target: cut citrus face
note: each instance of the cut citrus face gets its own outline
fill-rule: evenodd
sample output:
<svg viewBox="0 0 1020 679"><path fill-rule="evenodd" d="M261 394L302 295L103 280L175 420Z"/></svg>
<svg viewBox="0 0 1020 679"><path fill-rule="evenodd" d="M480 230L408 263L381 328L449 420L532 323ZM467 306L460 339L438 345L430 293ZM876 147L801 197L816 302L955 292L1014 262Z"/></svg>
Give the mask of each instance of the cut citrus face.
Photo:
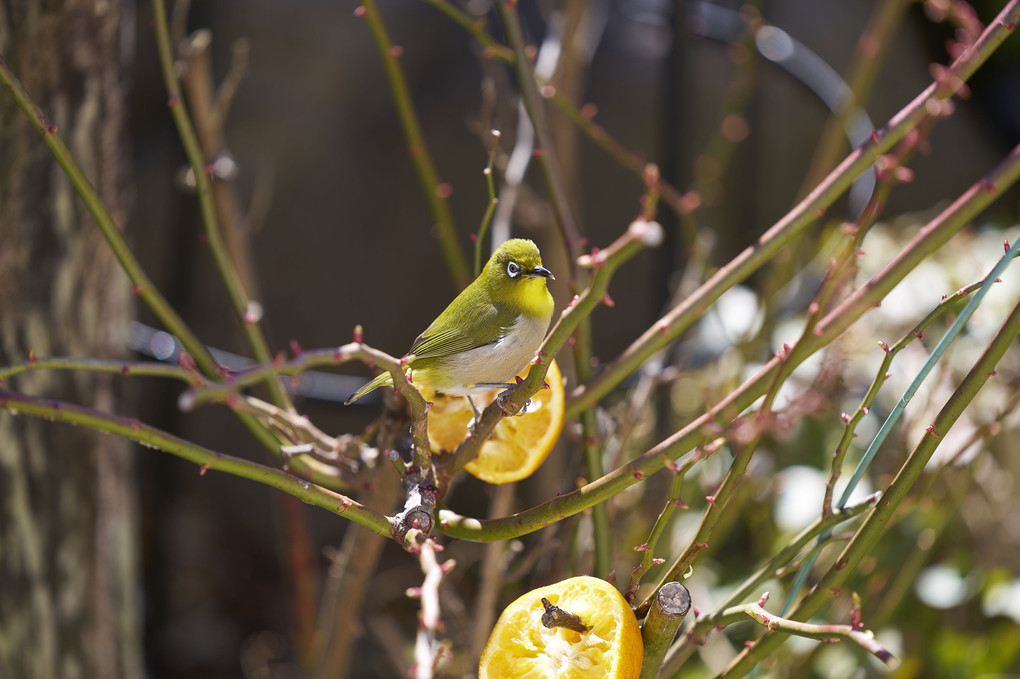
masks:
<svg viewBox="0 0 1020 679"><path fill-rule="evenodd" d="M550 388L539 390L531 399L531 403L524 415L504 418L496 426L491 437L482 445L478 456L464 467L467 471L487 483L500 484L521 480L534 472L548 456L559 437L562 429L564 413L564 391L561 373L554 359L550 364L545 380ZM466 437L473 412L466 398L435 394L425 396L433 403L428 416L428 435L435 453L455 450ZM475 405L481 409L492 401L500 391L494 390L482 398L474 397ZM519 375L524 378L530 369L530 364Z"/></svg>
<svg viewBox="0 0 1020 679"><path fill-rule="evenodd" d="M609 583L595 577L579 576L529 592L510 604L500 616L484 650L479 667L479 679L500 679L511 677L526 679L637 679L640 675L643 657L643 645L639 628L633 612L621 594ZM559 611L553 617L567 620L564 626L546 627L541 620L548 609L542 599Z"/></svg>

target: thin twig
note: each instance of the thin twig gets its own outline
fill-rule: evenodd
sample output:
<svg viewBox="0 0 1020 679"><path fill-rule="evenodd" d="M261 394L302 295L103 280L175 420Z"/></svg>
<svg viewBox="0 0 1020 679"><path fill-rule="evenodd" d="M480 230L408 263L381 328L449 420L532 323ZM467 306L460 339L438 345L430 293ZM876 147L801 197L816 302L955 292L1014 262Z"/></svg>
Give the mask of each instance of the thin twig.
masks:
<svg viewBox="0 0 1020 679"><path fill-rule="evenodd" d="M486 181L489 200L477 232L474 237L474 264L473 271L475 278L480 274L482 265L481 256L484 239L492 220L498 201L496 195L493 174L494 159L499 146L501 134L498 130L490 130L492 139L487 164L483 171Z"/></svg>
<svg viewBox="0 0 1020 679"><path fill-rule="evenodd" d="M548 80L535 74L540 94L570 120L596 145L623 167L641 177L648 162L644 156L627 148L606 129L594 121L597 108L590 103L579 108L565 95L549 84ZM474 19L446 0L423 0L442 12L463 28L482 45L482 56L500 61L509 65L516 65L516 58L514 52L494 39L487 31L483 21ZM660 178L660 188L663 199L675 213L684 214L691 210L690 198L667 181Z"/></svg>
<svg viewBox="0 0 1020 679"><path fill-rule="evenodd" d="M631 462L576 490L557 497L541 505L498 520L467 519L447 510L440 513L445 534L458 538L485 541L521 536L599 503L667 466L686 452L717 435L717 419L730 420L764 394L774 374L784 362L775 356L755 374L705 413ZM806 340L814 352L830 343L852 323L879 302L921 261L940 247L1020 178L1020 144L996 168L978 181L918 232L908 245L868 282L827 315Z"/></svg>
<svg viewBox="0 0 1020 679"><path fill-rule="evenodd" d="M439 590L440 583L444 575L456 565L452 558L440 564L436 558L436 553L439 549L434 540L426 540L421 545L419 556L420 566L425 577L422 586L408 591L409 596L419 599L421 603L418 628L414 650L415 663L413 669L415 679L431 679L441 663L449 657L450 651L440 640L442 625Z"/></svg>
<svg viewBox="0 0 1020 679"><path fill-rule="evenodd" d="M662 227L657 223L638 219L629 226L627 231L605 250L597 250L578 259L579 266L593 269L594 273L586 289L569 304L537 353L527 377L514 388L501 403L494 402L485 409L468 438L461 444L453 455L444 455L440 463L440 484L446 483L452 475L477 456L479 449L502 417L519 412L527 400L542 387L550 360L567 342L582 319L590 315L597 306L605 301L609 283L616 269L645 247L655 247L662 241Z"/></svg>
<svg viewBox="0 0 1020 679"><path fill-rule="evenodd" d="M95 189L73 158L57 132L57 128L37 106L10 69L6 61L0 55L0 83L8 91L48 148L90 213L124 271L130 280L134 291L156 316L167 331L178 337L182 344L194 358L198 366L207 377L213 377L217 374L218 366L207 349L156 288L137 260Z"/></svg>
<svg viewBox="0 0 1020 679"><path fill-rule="evenodd" d="M574 417L584 408L600 400L625 378L636 371L643 362L675 339L726 291L752 274L818 218L852 183L856 178L910 131L934 114L947 115L953 108L945 103L971 76L1011 33L1020 17L1019 0L1012 0L979 39L949 67L940 71L937 79L896 115L868 141L853 152L800 203L749 247L720 269L705 283L647 330L588 384L579 386L567 400L566 417Z"/></svg>
<svg viewBox="0 0 1020 679"><path fill-rule="evenodd" d="M891 652L876 641L873 632L859 630L852 625L826 624L811 624L783 618L768 612L763 608L769 596L766 592L756 603L749 604L744 611L748 616L771 631L779 630L791 635L826 641L846 639L854 643L870 653L883 662L891 670L899 666L899 662Z"/></svg>
<svg viewBox="0 0 1020 679"><path fill-rule="evenodd" d="M633 601L637 594L643 576L652 566L664 563L664 559L654 557L655 549L671 518L676 509L685 506L680 497L685 475L694 465L700 457L694 456L682 467L674 462L672 466L674 477L670 492L645 542L634 548L643 554L641 563L633 568L629 585L625 594L627 601Z"/></svg>
<svg viewBox="0 0 1020 679"><path fill-rule="evenodd" d="M515 2L513 6L505 0L497 0L496 7L511 47L515 55L514 65L523 102L535 129L537 161L540 166L556 219L566 250L572 261L581 254L581 235L569 204L566 191L554 156L555 152L547 120L531 64L526 55L524 39Z"/></svg>
<svg viewBox="0 0 1020 679"><path fill-rule="evenodd" d="M378 10L375 0L364 0L354 14L365 18L384 64L397 112L421 186L432 213L438 238L447 267L456 286L463 289L470 281L467 260L459 244L448 202L449 187L441 182L424 137L403 71L398 58L402 50L393 45Z"/></svg>
<svg viewBox="0 0 1020 679"><path fill-rule="evenodd" d="M122 361L103 359L67 357L36 357L30 353L30 357L18 364L0 369L0 385L5 380L20 374L36 370L62 370L107 373L120 374L126 376L153 376L173 378L190 383L193 376L181 367L176 365L147 361Z"/></svg>
<svg viewBox="0 0 1020 679"><path fill-rule="evenodd" d="M805 619L814 614L837 593L850 575L854 574L861 560L868 554L872 554L874 545L909 492L917 481L944 436L969 405L980 389L995 373L995 367L1020 332L1020 301L1018 301L988 346L923 435L876 506L821 580L787 616L791 619ZM744 676L765 657L771 654L784 639L781 635L767 634L741 652L723 672L729 678Z"/></svg>
<svg viewBox="0 0 1020 679"><path fill-rule="evenodd" d="M709 613L701 615L678 642L669 650L663 666L664 673L671 676L699 648L705 644L708 634L714 630L720 630L727 625L743 619L743 607L740 603L746 600L767 581L773 578L797 558L810 542L837 525L859 516L875 506L881 496L876 492L861 501L826 517L820 517L804 529L781 550L763 564ZM643 613L640 607L637 612L639 616Z"/></svg>
<svg viewBox="0 0 1020 679"><path fill-rule="evenodd" d="M84 426L103 432L119 435L146 446L166 452L199 465L201 475L210 470L220 471L276 488L297 497L306 503L321 507L335 514L344 516L372 531L390 537L394 537L390 519L369 509L354 500L276 469L207 449L133 419L111 415L70 403L0 390L0 408L57 421Z"/></svg>
<svg viewBox="0 0 1020 679"><path fill-rule="evenodd" d="M822 509L823 515L834 511L832 496L835 485L840 476L842 463L845 458L851 443L856 436L855 431L858 424L868 413L881 388L890 376L889 370L896 355L911 342L922 337L924 330L936 320L959 305L959 300L980 288L983 281L978 281L960 289L950 297L946 298L920 321L897 342L891 346L881 341L880 345L885 354L873 380L857 408L851 414L843 413L845 423L844 432L834 453L830 469L830 476L826 484Z"/></svg>
<svg viewBox="0 0 1020 679"><path fill-rule="evenodd" d="M235 265L227 253L212 195L206 159L203 155L188 113L174 66L165 6L163 0L153 0L154 30L159 58L165 86L169 95L168 105L193 172L206 240L234 312L256 361L269 362L270 352L259 325L262 313L261 306L249 298L239 277ZM281 407L292 408L289 396L276 380L267 380L266 385L274 402Z"/></svg>

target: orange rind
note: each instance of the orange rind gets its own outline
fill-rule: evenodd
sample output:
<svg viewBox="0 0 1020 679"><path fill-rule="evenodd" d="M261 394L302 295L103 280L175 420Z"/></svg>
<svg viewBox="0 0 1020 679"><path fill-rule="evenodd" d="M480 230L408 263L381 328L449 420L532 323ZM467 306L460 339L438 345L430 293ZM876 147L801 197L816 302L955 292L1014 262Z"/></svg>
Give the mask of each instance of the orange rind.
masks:
<svg viewBox="0 0 1020 679"><path fill-rule="evenodd" d="M484 649L479 668L479 679L627 679L637 679L642 671L643 643L634 613L621 594L608 582L589 576L579 576L528 592L509 605L500 616ZM543 598L573 622L564 626L546 627L541 620L547 609Z"/></svg>
<svg viewBox="0 0 1020 679"><path fill-rule="evenodd" d="M496 426L490 438L481 446L478 456L465 466L465 470L483 481L494 484L503 484L521 480L531 475L545 460L558 440L562 430L564 415L564 390L562 377L556 362L551 361L546 377L547 389L541 389L533 396L525 414L502 419ZM439 454L455 450L466 437L473 412L467 398L438 394L424 394L431 403L428 420L428 434L434 453ZM499 392L495 389L482 398L474 397L476 407L482 408L493 400ZM519 374L524 378L530 369L530 364Z"/></svg>

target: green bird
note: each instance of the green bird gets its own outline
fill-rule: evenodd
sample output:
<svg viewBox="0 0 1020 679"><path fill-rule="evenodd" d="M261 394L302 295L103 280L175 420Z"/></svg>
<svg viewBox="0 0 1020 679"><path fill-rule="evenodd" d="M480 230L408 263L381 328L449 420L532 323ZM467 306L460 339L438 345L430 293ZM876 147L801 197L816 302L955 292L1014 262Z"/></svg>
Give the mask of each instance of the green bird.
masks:
<svg viewBox="0 0 1020 679"><path fill-rule="evenodd" d="M553 273L543 267L539 250L532 240L512 239L506 241L494 252L477 278L459 294L428 328L416 338L408 354L414 357L408 362L414 382L445 394L467 397L496 388L512 386L512 380L531 360L542 343L554 309L554 303L545 279L554 279ZM350 404L383 385L392 385L391 374L384 372L363 386L345 402Z"/></svg>

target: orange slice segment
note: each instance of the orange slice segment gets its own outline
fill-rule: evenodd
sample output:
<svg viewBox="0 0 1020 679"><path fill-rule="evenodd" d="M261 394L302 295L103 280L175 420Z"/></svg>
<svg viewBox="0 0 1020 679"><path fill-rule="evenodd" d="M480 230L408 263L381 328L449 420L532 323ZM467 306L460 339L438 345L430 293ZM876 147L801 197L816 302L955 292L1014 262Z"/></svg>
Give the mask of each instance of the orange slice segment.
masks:
<svg viewBox="0 0 1020 679"><path fill-rule="evenodd" d="M500 484L521 480L534 472L548 456L559 437L562 430L564 414L564 389L561 374L556 362L552 360L545 379L550 388L539 390L531 399L531 404L524 415L504 418L496 426L491 437L482 445L478 456L464 467L467 471L487 483ZM435 453L455 450L466 437L473 412L466 398L435 394L425 395L433 403L428 416L428 435ZM481 409L493 400L499 392L495 389L484 398L475 398L475 404ZM519 375L524 378L530 369L530 364Z"/></svg>
<svg viewBox="0 0 1020 679"><path fill-rule="evenodd" d="M483 652L479 668L479 679L499 679L510 677L533 679L637 679L640 675L643 657L643 645L639 628L633 612L620 593L609 583L595 577L579 576L529 592L516 600L505 609L498 620ZM565 627L548 628L541 622L545 609L542 598L563 611L577 617L586 631L579 631Z"/></svg>

